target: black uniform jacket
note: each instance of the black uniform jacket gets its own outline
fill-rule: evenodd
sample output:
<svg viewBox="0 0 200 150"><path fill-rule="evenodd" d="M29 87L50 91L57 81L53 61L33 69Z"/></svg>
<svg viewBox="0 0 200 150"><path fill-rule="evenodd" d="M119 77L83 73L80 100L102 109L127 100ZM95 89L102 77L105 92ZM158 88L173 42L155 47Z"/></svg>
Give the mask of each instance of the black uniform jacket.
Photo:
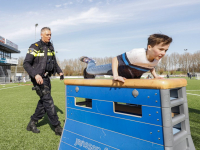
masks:
<svg viewBox="0 0 200 150"><path fill-rule="evenodd" d="M49 56L53 56L54 61L54 65L53 74L58 73L58 74L62 72L62 71L58 65L56 61L56 59L53 44L52 46L51 42L47 43L45 43L41 40L35 43L30 46L26 55L23 65L24 68L30 76L31 78L35 78L35 77L38 73L41 77L42 76L45 74L45 70L47 62L47 57Z"/></svg>

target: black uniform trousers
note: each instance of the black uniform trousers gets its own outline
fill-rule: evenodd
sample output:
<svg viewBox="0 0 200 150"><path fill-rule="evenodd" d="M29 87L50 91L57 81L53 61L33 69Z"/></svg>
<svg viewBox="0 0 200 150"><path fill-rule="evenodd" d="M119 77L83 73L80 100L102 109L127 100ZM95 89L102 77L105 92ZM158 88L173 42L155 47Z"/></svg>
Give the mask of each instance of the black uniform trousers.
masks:
<svg viewBox="0 0 200 150"><path fill-rule="evenodd" d="M31 117L31 120L37 121L42 118L45 114L46 112L48 117L48 118L50 122L53 126L56 126L60 124L59 120L57 119L59 119L56 111L55 108L52 96L51 95L51 85L49 77L43 77L43 85L45 89L46 87L46 90L49 90L49 93L40 97L40 101L39 99L35 112ZM32 79L32 82L34 86L37 84L35 80L36 79Z"/></svg>

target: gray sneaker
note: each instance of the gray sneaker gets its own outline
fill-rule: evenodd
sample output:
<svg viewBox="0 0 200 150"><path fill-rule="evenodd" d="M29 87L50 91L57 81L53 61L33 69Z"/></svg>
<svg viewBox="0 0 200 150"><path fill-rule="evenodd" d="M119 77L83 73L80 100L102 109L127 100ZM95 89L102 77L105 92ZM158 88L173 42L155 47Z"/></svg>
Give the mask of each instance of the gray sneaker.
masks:
<svg viewBox="0 0 200 150"><path fill-rule="evenodd" d="M86 56L82 56L80 59L80 61L87 63L91 61L92 59Z"/></svg>

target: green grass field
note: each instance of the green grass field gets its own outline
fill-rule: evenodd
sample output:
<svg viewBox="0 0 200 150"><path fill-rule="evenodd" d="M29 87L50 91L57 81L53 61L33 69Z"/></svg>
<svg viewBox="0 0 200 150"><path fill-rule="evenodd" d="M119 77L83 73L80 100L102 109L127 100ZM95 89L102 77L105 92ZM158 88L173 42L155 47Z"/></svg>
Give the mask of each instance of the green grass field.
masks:
<svg viewBox="0 0 200 150"><path fill-rule="evenodd" d="M53 128L49 123L47 115L43 116L45 117L39 121L37 125L40 130L40 134L35 134L26 130L26 126L30 120L30 116L34 113L39 97L31 90L32 86L30 82L26 83L27 84L20 83L0 85L0 103L1 101L0 114L1 118L0 125L0 150L56 150L58 147L60 139L60 136L56 136L53 130ZM187 91L187 96L189 109L190 123L191 130L192 136L196 149L200 150L200 88L200 81L192 79L194 80L188 80ZM52 94L61 125L62 126L64 125L65 115L65 87L63 81L56 79L52 79Z"/></svg>

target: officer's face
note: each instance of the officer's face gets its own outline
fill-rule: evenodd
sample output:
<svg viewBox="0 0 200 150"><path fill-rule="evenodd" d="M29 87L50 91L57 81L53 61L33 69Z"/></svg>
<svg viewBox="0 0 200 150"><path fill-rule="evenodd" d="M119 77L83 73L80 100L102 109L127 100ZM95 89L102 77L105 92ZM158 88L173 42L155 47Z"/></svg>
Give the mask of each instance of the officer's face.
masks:
<svg viewBox="0 0 200 150"><path fill-rule="evenodd" d="M44 30L41 34L42 41L46 43L50 42L51 36L51 31L49 30Z"/></svg>

